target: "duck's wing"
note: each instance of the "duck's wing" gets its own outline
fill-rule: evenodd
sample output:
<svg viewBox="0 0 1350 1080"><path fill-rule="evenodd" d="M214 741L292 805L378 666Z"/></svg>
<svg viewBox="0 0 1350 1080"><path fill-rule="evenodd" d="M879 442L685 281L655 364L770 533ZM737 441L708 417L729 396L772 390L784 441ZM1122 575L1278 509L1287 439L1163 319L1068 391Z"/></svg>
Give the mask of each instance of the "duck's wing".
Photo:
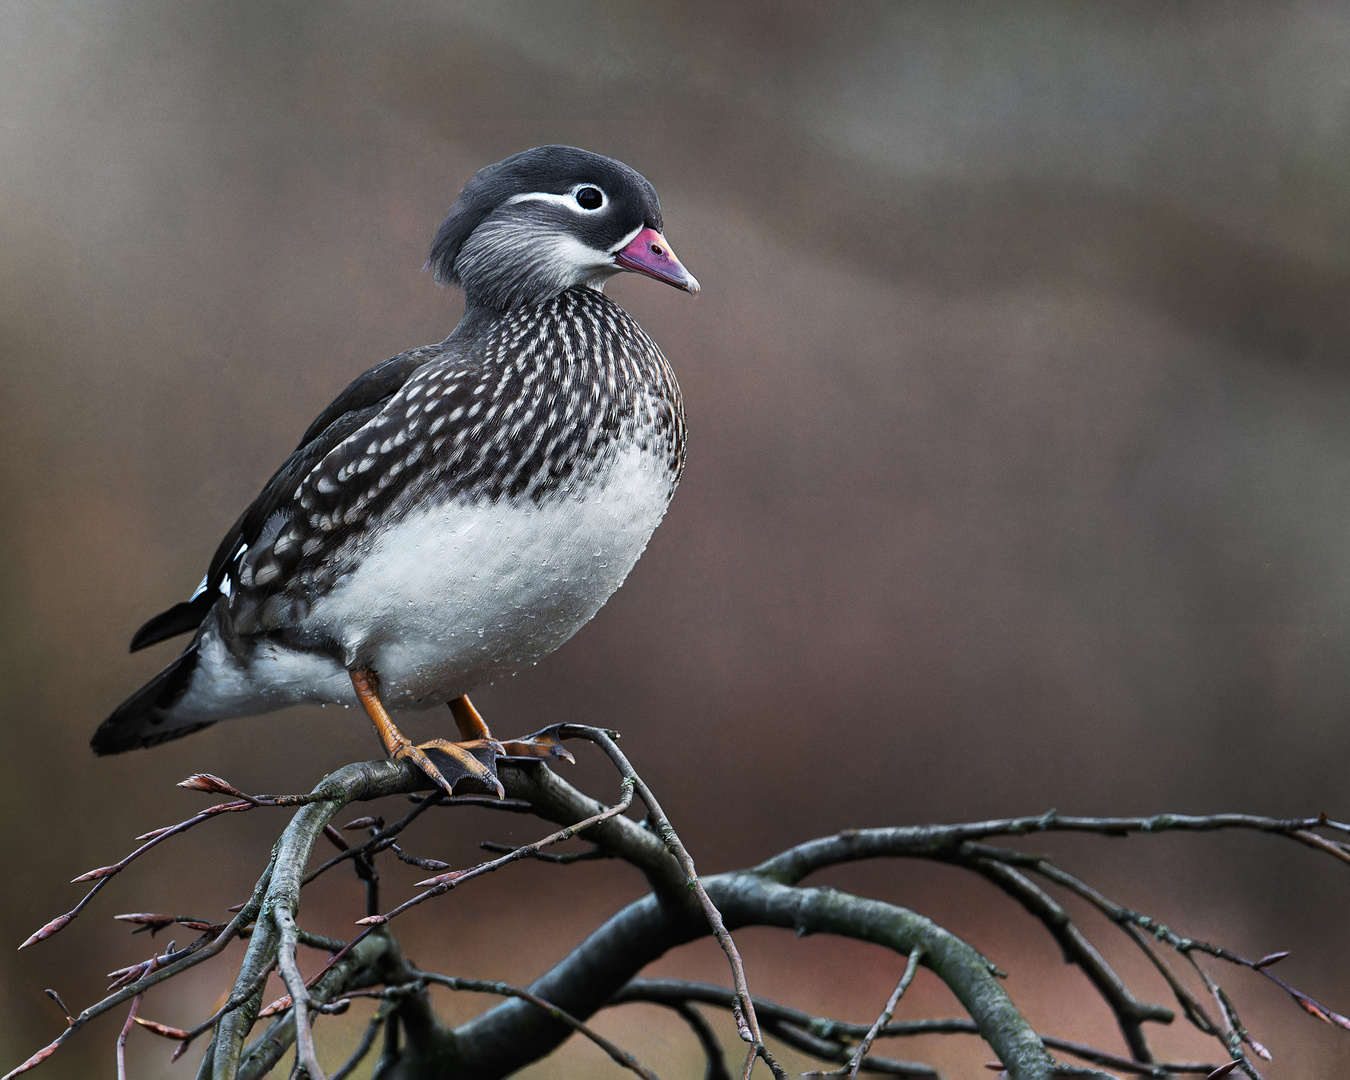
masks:
<svg viewBox="0 0 1350 1080"><path fill-rule="evenodd" d="M305 432L299 444L222 539L202 581L192 596L150 619L134 634L130 647L133 652L172 637L195 630L202 623L218 599L232 590L231 569L258 539L274 514L290 501L297 484L341 441L372 419L418 368L444 351L445 345L430 345L414 349L381 362L354 380L326 407Z"/></svg>

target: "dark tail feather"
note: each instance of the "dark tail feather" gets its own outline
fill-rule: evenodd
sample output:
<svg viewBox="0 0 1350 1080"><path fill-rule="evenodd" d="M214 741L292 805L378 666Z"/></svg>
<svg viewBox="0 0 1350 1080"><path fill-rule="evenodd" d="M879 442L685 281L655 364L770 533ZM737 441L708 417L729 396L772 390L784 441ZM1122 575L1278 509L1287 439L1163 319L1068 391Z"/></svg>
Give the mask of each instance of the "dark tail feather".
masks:
<svg viewBox="0 0 1350 1080"><path fill-rule="evenodd" d="M167 639L196 629L205 619L217 597L208 591L190 601L179 603L147 621L134 635L129 650L133 652Z"/></svg>
<svg viewBox="0 0 1350 1080"><path fill-rule="evenodd" d="M114 711L98 728L91 742L94 752L100 756L153 746L188 734L210 725L214 720L175 725L170 711L185 694L197 665L197 647L194 643L172 663Z"/></svg>

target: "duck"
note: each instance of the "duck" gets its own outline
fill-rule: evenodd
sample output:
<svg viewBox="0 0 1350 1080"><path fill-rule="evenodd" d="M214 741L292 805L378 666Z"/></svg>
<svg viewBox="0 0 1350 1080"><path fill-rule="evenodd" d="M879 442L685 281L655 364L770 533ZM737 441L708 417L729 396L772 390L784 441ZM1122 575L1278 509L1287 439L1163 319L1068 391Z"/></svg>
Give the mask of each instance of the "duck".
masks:
<svg viewBox="0 0 1350 1080"><path fill-rule="evenodd" d="M350 383L306 429L298 444L222 539L195 593L142 625L130 643L133 652L190 632L192 640L168 666L109 714L91 739L98 756L155 746L225 720L305 704L362 706L391 759L408 759L449 795L463 782L502 794L495 764L500 757L569 756L549 734L499 742L468 698L469 692L535 664L576 634L625 581L666 512L685 464L686 416L676 376L658 345L604 290L615 274L634 272L694 295L701 288L666 241L658 195L646 177L614 158L565 145L531 148L479 170L462 189L433 238L428 266L438 284L463 290L464 314L447 338L383 360ZM399 731L391 714L448 705L459 737L414 744Z"/></svg>

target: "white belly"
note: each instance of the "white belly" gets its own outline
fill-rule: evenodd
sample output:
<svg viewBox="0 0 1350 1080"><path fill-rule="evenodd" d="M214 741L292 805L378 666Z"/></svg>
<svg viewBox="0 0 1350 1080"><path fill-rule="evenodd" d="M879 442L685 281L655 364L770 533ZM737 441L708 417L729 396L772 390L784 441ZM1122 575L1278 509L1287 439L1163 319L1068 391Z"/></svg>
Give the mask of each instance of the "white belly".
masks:
<svg viewBox="0 0 1350 1080"><path fill-rule="evenodd" d="M650 456L634 450L621 454L599 480L579 492L561 493L540 504L459 500L415 510L383 534L358 567L313 608L300 629L307 635L324 636L377 673L382 698L390 708L419 708L441 703L531 664L558 647L591 618L626 578L665 512L671 491L669 471ZM323 679L317 697L331 701L331 680ZM337 700L350 700L350 690L344 687Z"/></svg>

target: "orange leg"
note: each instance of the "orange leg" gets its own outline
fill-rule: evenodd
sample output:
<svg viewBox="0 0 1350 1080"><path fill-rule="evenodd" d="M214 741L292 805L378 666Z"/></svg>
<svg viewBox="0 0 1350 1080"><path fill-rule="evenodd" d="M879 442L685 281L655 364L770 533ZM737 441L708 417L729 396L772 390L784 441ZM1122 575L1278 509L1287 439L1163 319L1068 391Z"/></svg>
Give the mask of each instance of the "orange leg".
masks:
<svg viewBox="0 0 1350 1080"><path fill-rule="evenodd" d="M468 776L491 789L500 797L505 793L495 773L495 759L503 753L503 746L491 738L486 726L466 698L460 698L467 710L465 718L455 709L455 718L466 741L454 742L438 739L414 746L397 728L379 698L377 678L372 671L351 671L353 687L377 731L388 755L396 760L409 759L448 794L453 795L454 783ZM440 760L434 764L427 752L432 752Z"/></svg>
<svg viewBox="0 0 1350 1080"><path fill-rule="evenodd" d="M447 703L455 720L463 740L489 739L492 737L487 725L480 714L465 695Z"/></svg>
<svg viewBox="0 0 1350 1080"><path fill-rule="evenodd" d="M541 759L561 758L570 762L575 760L552 732L552 728L542 732L515 740L505 740L500 743L504 756ZM481 715L465 695L448 703L463 740L490 740L496 742Z"/></svg>

